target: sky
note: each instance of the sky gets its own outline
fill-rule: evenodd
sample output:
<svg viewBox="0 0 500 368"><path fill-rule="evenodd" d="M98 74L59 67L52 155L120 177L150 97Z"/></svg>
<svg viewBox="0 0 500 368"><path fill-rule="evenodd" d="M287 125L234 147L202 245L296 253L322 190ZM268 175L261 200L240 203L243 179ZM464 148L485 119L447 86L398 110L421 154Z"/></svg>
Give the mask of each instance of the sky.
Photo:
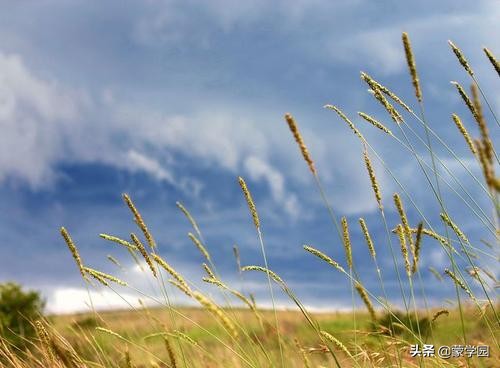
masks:
<svg viewBox="0 0 500 368"><path fill-rule="evenodd" d="M362 282L374 296L384 297L358 224L358 217L364 217L374 238L387 296L395 305L401 305L401 294L387 236L364 166L360 142L334 112L323 108L325 104L336 104L355 122L391 172L370 152L382 191L387 221L392 229L399 221L392 202L392 193L400 191L413 227L424 217L442 234L445 230L439 219L440 208L414 156L394 140L357 117L356 111L365 111L386 124L401 139L405 138L358 78L363 70L395 91L418 112L401 42L401 32L409 32L423 89L425 113L432 129L452 148L453 155L433 138L436 155L454 175L441 168L443 196L447 208L477 247L488 254L476 262L498 274L496 254L479 241L493 237L469 206L491 218L491 203L473 176L480 177L481 171L450 118L452 112L459 114L473 136L479 131L450 81L457 80L467 88L471 82L446 43L450 38L464 51L494 112L499 115L499 80L481 50L484 45L500 56L500 7L496 1L421 1L417 2L353 0L245 1L111 1L0 1L0 282L12 280L44 294L49 312L69 312L87 309L89 292L97 308L114 308L137 304L136 288L153 295L151 277L143 274L125 250L98 237L101 232L127 238L138 230L120 195L130 194L157 241L159 253L183 275L217 300L220 296L213 286L203 285L202 257L189 239L190 224L175 205L180 200L195 217L222 279L236 288L255 294L261 306L271 303L264 275L238 274L232 248L238 245L243 265L263 264L258 238L237 178L244 177L253 195L259 214L270 268L282 276L306 305L319 310L350 308L351 292L348 278L303 251L303 244L313 245L345 265L344 250L313 179L282 116L288 111L294 115L314 160L327 197L338 217L346 216L350 226L355 267ZM456 293L447 280L439 281L426 268L433 267L442 273L450 262L437 242L427 239L423 243L416 299L421 303L424 284L427 303L441 306ZM130 282L131 288L86 287L59 232L61 225L69 230L86 265L118 276ZM405 130L419 155L430 166L430 155L410 130ZM400 273L405 271L396 238L392 239ZM420 124L407 113L408 126L424 137ZM494 141L499 137L490 112L484 108ZM279 306L291 305L286 296L276 292ZM107 254L119 259L122 269L108 261ZM188 302L172 291L179 304Z"/></svg>

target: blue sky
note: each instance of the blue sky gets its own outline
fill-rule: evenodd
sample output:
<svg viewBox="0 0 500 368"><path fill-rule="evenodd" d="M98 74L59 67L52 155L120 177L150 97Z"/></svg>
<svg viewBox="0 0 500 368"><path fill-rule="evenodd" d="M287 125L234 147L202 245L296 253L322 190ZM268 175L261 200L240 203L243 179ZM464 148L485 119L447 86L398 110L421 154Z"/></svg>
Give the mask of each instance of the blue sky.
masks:
<svg viewBox="0 0 500 368"><path fill-rule="evenodd" d="M401 31L409 32L414 47L430 124L477 176L481 173L449 117L456 111L475 137L478 131L449 81L457 80L467 86L471 83L446 44L450 38L464 50L497 114L500 103L498 80L480 49L485 45L500 56L499 27L500 6L494 1L401 2L397 1L285 1L209 2L152 0L140 2L42 1L0 2L0 281L15 280L45 293L51 311L69 311L84 308L86 291L58 230L63 225L71 232L87 265L119 275L147 289L126 253L97 237L102 231L124 237L137 230L120 196L125 192L132 196L158 241L161 253L176 268L209 292L217 292L201 285L200 256L188 238L189 224L174 205L179 199L198 220L208 246L224 280L242 288L232 255L232 244L239 245L243 264L262 264L257 238L236 178L239 174L246 179L258 206L271 268L284 277L306 304L318 308L345 308L351 304L348 280L302 251L302 244L312 244L344 263L344 253L311 176L283 119L285 111L294 114L317 166L325 189L338 214L348 216L352 231L354 258L361 279L375 295L382 295L356 220L363 215L375 237L389 298L399 305L399 291L385 233L362 161L362 149L357 139L334 113L322 108L327 102L340 106L356 123L412 195L414 202L439 230L439 209L414 159L393 141L355 116L357 111L369 112L397 131L359 79L361 69L383 82L416 107L401 44ZM444 189L446 204L479 248L479 238L488 238L483 226L448 188ZM487 213L491 213L486 196L445 150L438 146L437 152ZM375 162L390 226L398 224L390 196L399 189L380 163ZM429 301L437 305L455 293L426 272L421 272ZM426 240L423 250L422 269L432 266L442 271L449 264L438 244ZM262 277L246 277L243 289L255 292L263 305L269 300ZM95 289L94 296L103 307L119 305L120 301L112 292ZM404 196L412 225L422 219ZM127 268L123 273L105 259L111 253ZM423 146L416 143L417 150L430 162ZM496 262L486 259L482 265L495 268ZM493 138L498 138L498 128L491 125ZM129 290L122 290L132 300L136 296ZM415 120L408 122L421 133Z"/></svg>

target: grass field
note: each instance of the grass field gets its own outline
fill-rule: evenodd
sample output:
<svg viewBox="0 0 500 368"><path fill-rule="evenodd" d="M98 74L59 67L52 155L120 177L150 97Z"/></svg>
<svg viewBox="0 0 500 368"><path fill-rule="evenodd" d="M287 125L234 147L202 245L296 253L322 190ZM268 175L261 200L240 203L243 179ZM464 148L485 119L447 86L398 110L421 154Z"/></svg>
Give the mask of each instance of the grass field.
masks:
<svg viewBox="0 0 500 368"><path fill-rule="evenodd" d="M157 333L165 326L164 331L174 331L168 309L145 309L134 311L125 310L101 312L97 317L90 313L50 317L51 325L74 346L81 346L82 336L89 340L96 339L93 343L105 352L104 356L112 362L124 361L124 351L129 350L132 361L139 367L149 367L153 361L161 365L161 361L170 362L163 338ZM386 351L379 349L381 341L378 337L382 330L373 329L369 315L363 311L357 311L356 316L359 326L357 346L353 343L352 313L317 313L312 316L319 322L321 329L332 333L352 352L357 351L363 366L389 366L395 363L396 348L403 354L403 366L419 366L418 358L410 358L408 345L402 341L398 345L398 339L394 339L394 345ZM193 327L193 323L182 317L176 318L175 328L192 338L200 347L196 346L177 336L172 339L172 347L178 360L186 362L187 366L195 366L202 362L205 367L220 367L235 365L234 352L214 340L214 335L225 340L224 329L201 308L180 308L177 310L191 320L201 325L204 329ZM331 360L326 347L309 327L302 314L296 311L279 311L278 316L286 352L287 367L304 367L304 359L301 350L305 353L312 367L331 366ZM231 310L235 320L244 325L247 332L265 345L269 356L275 361L279 360L279 350L276 343L276 335L271 327L263 330L250 311L242 309ZM432 336L428 341L437 347L443 345L456 345L462 335L459 312L453 309L449 315L442 315L433 323ZM488 343L490 339L485 329L484 323L474 308L467 308L464 312L465 324L469 339L468 344L479 345ZM484 367L495 367L498 357L498 351L492 345L491 358L474 358L470 362L473 366ZM244 351L259 358L259 365L264 366L270 365L260 351L251 351L257 348L249 344L241 346L241 355ZM106 333L95 334L95 326L103 326L121 335L126 341ZM273 323L273 311L262 311L263 318L270 327ZM82 356L92 359L94 352L89 345L81 351ZM339 353L339 359L342 366L353 366L348 357ZM448 364L460 366L460 360L450 359ZM412 340L411 335L402 333L400 339ZM430 310L433 314L439 310ZM147 345L147 352L142 349Z"/></svg>

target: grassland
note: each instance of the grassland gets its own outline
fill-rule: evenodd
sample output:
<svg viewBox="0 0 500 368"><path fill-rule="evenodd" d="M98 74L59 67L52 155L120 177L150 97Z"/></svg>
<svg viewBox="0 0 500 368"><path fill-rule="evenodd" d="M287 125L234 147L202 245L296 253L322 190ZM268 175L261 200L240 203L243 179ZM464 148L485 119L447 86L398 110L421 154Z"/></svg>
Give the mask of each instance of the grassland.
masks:
<svg viewBox="0 0 500 368"><path fill-rule="evenodd" d="M86 339L95 339L93 343L105 352L104 356L112 362L125 362L124 351L128 350L136 367L146 367L162 361L169 362L169 358L162 335L158 335L158 330L173 331L168 309L164 308L143 308L136 311L125 310L101 312L97 315L90 313L56 316L50 317L52 327L74 346L79 346L81 356L91 360L96 355L90 344L81 344ZM418 366L419 362L417 358L411 358L408 352L410 346L404 341L412 341L411 335L403 332L395 341L392 348L385 347L386 351L380 349L382 329L374 329L369 314L359 309L356 314L359 329L357 339L357 348L354 344L352 325L352 313L342 312L313 313L312 317L320 324L322 330L331 332L351 351L358 351L360 363L364 366L390 366L395 364L396 348L403 354L402 366ZM225 331L203 308L178 308L178 311L188 318L176 318L176 329L184 333L195 341L198 347L181 338L172 336L174 354L180 360L185 359L187 366L197 366L201 362L203 367L222 367L235 365L234 352L214 340L214 336L224 339ZM331 366L331 361L327 347L318 338L315 332L310 329L302 314L295 310L281 310L278 314L286 357L287 367L304 367L304 352L311 367ZM272 328L274 317L272 310L262 311L263 318L268 328L263 330L251 311L243 309L233 309L230 313L245 327L246 331L265 346L272 361L279 361L279 350L276 342L276 335ZM438 347L442 345L455 346L462 338L459 310L451 310L449 315L444 313L432 325L432 337L426 341ZM471 345L481 345L490 341L485 325L474 307L464 309L465 325ZM472 366L485 367L495 367L499 352L492 345L491 358L474 358L469 362ZM95 333L95 326L103 326L125 338L127 342L108 333ZM348 357L339 353L340 366L353 366ZM256 352L255 357L260 356L259 364L264 367L270 364L260 352ZM457 359L449 359L447 364L460 366L461 362ZM244 351L250 352L256 347L249 345L240 347ZM193 327L193 322L199 324L202 328ZM434 315L439 309L429 311Z"/></svg>

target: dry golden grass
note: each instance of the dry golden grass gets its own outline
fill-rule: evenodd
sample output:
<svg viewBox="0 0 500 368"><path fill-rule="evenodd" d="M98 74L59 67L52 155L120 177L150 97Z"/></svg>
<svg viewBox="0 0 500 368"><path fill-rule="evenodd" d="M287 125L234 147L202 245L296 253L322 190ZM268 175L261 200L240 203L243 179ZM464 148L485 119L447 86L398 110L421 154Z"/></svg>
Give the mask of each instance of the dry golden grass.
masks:
<svg viewBox="0 0 500 368"><path fill-rule="evenodd" d="M180 365L179 339L194 368L200 366L219 367L218 362L231 362L229 366L244 367L240 363L236 365L232 361L232 352L214 340L210 333L220 335L224 334L219 324L204 309L183 307L178 309L192 321L181 318L176 319L175 330L180 331L191 339L191 344L185 339L175 338L174 330L171 326L172 321L166 308L152 308L147 311L141 310L137 311L123 310L100 312L96 322L92 313L85 313L50 317L53 329L58 330L66 340L82 349L81 353L91 358L93 353L82 345L82 335L93 335L95 323L99 325L105 321L105 327L133 342L127 343L108 334L98 334L97 338L100 345L112 359L122 360L127 346L132 360L135 364L152 360L152 356L133 344L145 345L149 351L168 362L168 353L161 335L153 336L164 328L164 333L169 332L170 342ZM292 310L279 311L280 324L286 345L287 367L303 367L302 353L296 347L293 337L298 337L312 367L329 366L331 361L323 343L307 326L300 312ZM274 319L273 310L260 310L266 328L262 329L250 310L235 308L228 313L236 320L245 322L245 328L254 334L269 349L268 353L278 358L278 353L272 329ZM350 312L327 312L312 314L323 330L333 335L350 351L354 351L352 325L352 316ZM437 314L433 329L435 345L451 345L461 341L461 333L459 323L460 315L457 309L446 311L437 308L430 311L432 317ZM471 332L469 343L478 345L490 340L484 329L484 323L478 318L478 312L470 304L464 311L467 329ZM370 332L371 316L363 311L356 311L360 331L367 331L359 335L358 343L362 349L373 352L378 350L377 332ZM484 366L494 367L494 356L499 353L498 349L491 345L493 358L482 360ZM342 367L354 366L347 357L342 356ZM414 366L415 361L405 356L406 366ZM207 331L192 326L194 322L204 327ZM447 361L452 365L459 364L457 359ZM399 347L407 352L408 346L403 345ZM438 367L440 364L430 362L430 366ZM262 359L262 367L267 366ZM393 344L398 342L388 339ZM475 365L480 362L475 358ZM377 311L378 317L382 313Z"/></svg>

